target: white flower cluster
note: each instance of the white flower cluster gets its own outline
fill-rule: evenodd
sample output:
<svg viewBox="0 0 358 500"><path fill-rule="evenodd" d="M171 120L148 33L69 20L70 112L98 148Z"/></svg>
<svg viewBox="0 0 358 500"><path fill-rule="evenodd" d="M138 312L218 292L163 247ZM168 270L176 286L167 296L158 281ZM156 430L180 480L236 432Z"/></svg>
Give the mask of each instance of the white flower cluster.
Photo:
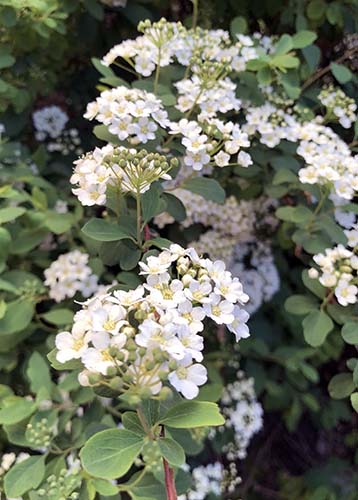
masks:
<svg viewBox="0 0 358 500"><path fill-rule="evenodd" d="M260 142L271 148L276 147L282 140L286 140L298 143L297 153L305 160L306 166L299 170L299 178L302 183L319 184L328 187L334 196L348 200L352 199L358 190L358 156L352 156L348 145L330 128L322 124L323 118L319 116L309 122L301 120L299 115L295 116L293 108L281 109L271 103L267 103L259 107L248 107L246 115L247 123L242 126L242 130L250 136L258 133Z"/></svg>
<svg viewBox="0 0 358 500"><path fill-rule="evenodd" d="M102 63L110 67L117 59L121 59L125 62L139 74L145 77L152 75L158 65L163 68L174 62L184 66L192 66L193 73L197 71L198 65L198 58L202 61L211 61L229 64L234 71L241 72L245 70L247 62L259 57L259 52L266 53L271 52L273 47L272 38L255 33L252 37L240 34L236 36L237 40L231 42L229 33L224 30L208 30L198 27L194 29L186 29L180 22L174 23L162 19L158 22L152 23L149 20L139 23L138 28L143 34L134 40L126 40L112 48L104 57Z"/></svg>
<svg viewBox="0 0 358 500"><path fill-rule="evenodd" d="M74 154L79 155L83 154L83 150L81 146L81 141L78 130L73 128L63 130L62 134L54 140L48 141L46 145L47 150L51 153L58 152L65 156L73 153Z"/></svg>
<svg viewBox="0 0 358 500"><path fill-rule="evenodd" d="M296 152L303 157L308 166L299 170L299 178L302 183L315 184L325 185L331 189L333 194L346 200L352 199L358 190L358 156L352 156L349 148L332 129L315 122L303 124L300 137L302 139Z"/></svg>
<svg viewBox="0 0 358 500"><path fill-rule="evenodd" d="M37 140L42 141L49 137L53 139L58 138L62 133L69 119L68 115L58 106L54 105L50 105L42 108L34 112L32 116L34 126L36 130L35 136Z"/></svg>
<svg viewBox="0 0 358 500"><path fill-rule="evenodd" d="M143 193L149 189L151 184L161 178L171 179L167 172L178 164L175 157L168 162L165 157L157 153L149 153L145 150L128 149L121 147L114 147L109 144L102 148L98 148L74 162L75 166L74 172L70 179L71 183L80 186L72 190L83 206L105 205L107 188L110 184L125 193Z"/></svg>
<svg viewBox="0 0 358 500"><path fill-rule="evenodd" d="M345 306L358 302L358 223L350 230L346 230L345 233L348 239L348 245L351 249L345 247L341 244L331 249L326 249L324 253L316 254L313 259L320 269L312 268L309 271L309 276L313 279L318 278L320 283L325 287L331 289L340 305Z"/></svg>
<svg viewBox="0 0 358 500"><path fill-rule="evenodd" d="M253 244L238 244L234 250L230 269L233 275L238 277L243 284L250 298L247 304L245 305L245 309L251 314L255 313L264 302L269 302L280 287L280 276L274 261L271 248L267 243L256 242Z"/></svg>
<svg viewBox="0 0 358 500"><path fill-rule="evenodd" d="M233 433L233 440L223 447L223 451L226 453L228 460L233 461L236 459L244 459L247 455L247 449L253 436L260 431L263 426L263 410L262 406L257 400L254 388L254 378L245 378L245 374L241 371L237 371L237 380L226 386L220 403L224 414L227 418L224 426L216 430L212 431L212 436L219 432L223 433L226 429L230 429Z"/></svg>
<svg viewBox="0 0 358 500"><path fill-rule="evenodd" d="M94 382L93 375L113 378L120 391L144 391L148 394L157 394L161 391L163 382L167 381L188 400L196 397L199 391L198 387L207 382L206 368L201 363L202 359L204 319L209 318L219 325L224 325L236 335L236 340L249 335L246 323L249 316L241 307L249 298L243 291L240 281L227 271L223 262L199 258L193 249L186 250L174 244L156 256L149 256L146 262L140 262L141 274L146 276L146 283L129 292L117 291L90 299L75 316L72 331L59 333L56 338L57 360L62 363L72 359L81 359L84 369L79 378L81 385L100 383L100 378Z"/></svg>
<svg viewBox="0 0 358 500"><path fill-rule="evenodd" d="M215 463L197 467L192 470L192 479L193 483L189 492L178 497L178 500L205 500L209 495L213 495L221 499L222 489L222 483L224 479L224 466L219 462L215 462Z"/></svg>
<svg viewBox="0 0 358 500"><path fill-rule="evenodd" d="M182 135L181 143L185 148L185 154L183 159L184 165L192 168L193 170L200 171L209 164L221 167L230 166L231 155L237 155L235 165L239 165L243 167L247 167L253 163L249 154L239 148L251 146L247 134L241 130L240 126L231 122L224 122L218 119L210 119L199 122L194 120L188 121L185 117L178 122L170 122L169 126L170 130L169 133L173 135Z"/></svg>
<svg viewBox="0 0 358 500"><path fill-rule="evenodd" d="M44 284L49 288L49 296L57 302L60 302L66 298L71 298L79 291L83 297L87 298L97 291L98 285L98 277L94 274L88 265L89 255L78 250L74 250L68 253L60 255L44 272L45 278Z"/></svg>
<svg viewBox="0 0 358 500"><path fill-rule="evenodd" d="M164 109L161 100L152 93L139 89L130 89L123 86L103 91L95 101L88 104L84 117L90 120L95 119L107 126L110 133L117 137L122 141L127 140L134 145L140 143L144 144L151 140L155 139L158 128L164 129L168 127L169 123L167 112Z"/></svg>
<svg viewBox="0 0 358 500"><path fill-rule="evenodd" d="M239 111L242 102L237 98L235 93L236 89L236 84L227 77L219 79L213 82L209 85L204 82L196 73L190 78L179 81L174 84L178 91L178 98L176 106L180 111L184 113L190 110L195 106L198 105L200 109L199 119L210 118L217 115L217 113L225 113L232 110Z"/></svg>
<svg viewBox="0 0 358 500"><path fill-rule="evenodd" d="M349 97L339 88L335 88L331 85L321 90L318 98L327 109L328 120L331 114L336 118L337 118L340 124L345 128L350 128L357 118L356 112L357 106L354 99Z"/></svg>

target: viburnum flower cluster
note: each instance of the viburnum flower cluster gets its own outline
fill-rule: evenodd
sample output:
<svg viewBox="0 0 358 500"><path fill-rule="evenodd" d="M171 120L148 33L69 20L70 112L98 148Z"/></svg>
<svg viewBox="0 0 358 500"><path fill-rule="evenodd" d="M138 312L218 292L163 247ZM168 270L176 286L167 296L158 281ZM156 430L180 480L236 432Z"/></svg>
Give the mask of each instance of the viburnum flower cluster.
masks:
<svg viewBox="0 0 358 500"><path fill-rule="evenodd" d="M119 290L93 298L83 304L83 308L75 316L72 331L59 333L56 338L57 360L62 363L74 359L80 359L84 368L79 377L81 385L94 385L103 383L121 392L131 391L138 394L157 395L164 389L163 384L168 382L188 400L197 396L199 389L207 380L206 368L202 365L204 341L203 335L205 318L211 319L216 325L225 325L235 336L237 341L249 335L246 323L249 316L241 307L249 300L239 280L226 270L223 262L200 258L193 249L184 249L173 243L168 250L164 250L158 256L150 255L145 262L140 262L141 274L147 278L145 283L128 292Z"/></svg>
<svg viewBox="0 0 358 500"><path fill-rule="evenodd" d="M92 271L88 265L89 255L78 250L74 250L68 253L60 255L44 272L45 278L44 284L49 288L49 296L57 302L60 302L66 298L73 298L78 291L83 297L87 298L97 291L98 287L98 277Z"/></svg>
<svg viewBox="0 0 358 500"><path fill-rule="evenodd" d="M75 162L75 168L70 182L80 187L73 189L73 193L77 196L82 205L88 206L95 205L104 205L106 201L106 194L109 184L123 193L132 193L136 194L143 193L149 189L151 184L159 179L170 179L169 171L179 163L175 157L169 160L164 156L157 153L149 153L145 150L127 149L123 147L114 147L109 144L101 148L97 148Z"/></svg>
<svg viewBox="0 0 358 500"><path fill-rule="evenodd" d="M332 84L322 89L318 96L318 98L327 109L328 120L333 115L344 128L350 128L357 118L356 112L357 106L354 99L349 97L339 88L334 88Z"/></svg>
<svg viewBox="0 0 358 500"><path fill-rule="evenodd" d="M348 240L347 248L341 244L331 249L326 249L324 253L316 254L313 259L320 269L312 268L309 271L309 276L314 279L318 278L319 282L325 287L331 289L340 305L347 306L351 304L355 304L358 300L358 226L357 224L350 230L344 230Z"/></svg>

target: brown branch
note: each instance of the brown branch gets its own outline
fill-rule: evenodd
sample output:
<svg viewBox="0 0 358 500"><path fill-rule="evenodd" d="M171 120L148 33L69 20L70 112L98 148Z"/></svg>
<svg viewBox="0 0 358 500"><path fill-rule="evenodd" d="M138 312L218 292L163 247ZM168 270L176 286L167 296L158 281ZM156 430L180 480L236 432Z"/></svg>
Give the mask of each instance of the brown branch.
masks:
<svg viewBox="0 0 358 500"><path fill-rule="evenodd" d="M303 83L301 91L303 91L330 71L331 71L331 62L329 65L323 68L322 68L316 72ZM336 60L332 62L337 64L341 63L352 56L356 53L358 52L358 48L356 47L354 48L346 51L341 57Z"/></svg>

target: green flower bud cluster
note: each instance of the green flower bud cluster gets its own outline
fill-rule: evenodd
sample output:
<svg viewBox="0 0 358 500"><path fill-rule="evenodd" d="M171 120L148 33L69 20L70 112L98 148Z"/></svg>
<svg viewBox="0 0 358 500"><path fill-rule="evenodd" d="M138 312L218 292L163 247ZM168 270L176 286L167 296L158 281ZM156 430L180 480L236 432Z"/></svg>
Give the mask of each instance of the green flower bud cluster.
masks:
<svg viewBox="0 0 358 500"><path fill-rule="evenodd" d="M39 421L34 423L27 423L26 434L27 439L32 446L41 448L43 447L47 448L50 444L53 437L53 429L49 426L49 422L47 418L43 418Z"/></svg>
<svg viewBox="0 0 358 500"><path fill-rule="evenodd" d="M142 458L149 472L152 472L153 474L162 472L163 467L162 460L162 456L160 451L158 441L148 440L144 445L142 451Z"/></svg>
<svg viewBox="0 0 358 500"><path fill-rule="evenodd" d="M47 478L45 484L42 484L40 488L36 492L41 499L48 500L79 500L79 493L75 491L81 486L82 479L79 473L71 473L66 469L62 469L57 477L53 474Z"/></svg>

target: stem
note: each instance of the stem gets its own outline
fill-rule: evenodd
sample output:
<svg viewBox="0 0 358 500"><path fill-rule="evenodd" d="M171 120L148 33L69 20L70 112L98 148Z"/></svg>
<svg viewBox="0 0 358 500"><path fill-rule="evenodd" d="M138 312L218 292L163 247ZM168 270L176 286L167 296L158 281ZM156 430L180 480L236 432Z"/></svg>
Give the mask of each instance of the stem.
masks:
<svg viewBox="0 0 358 500"><path fill-rule="evenodd" d="M167 500L177 500L177 495L174 478L174 473L173 469L170 468L168 463L163 457L163 461L165 480L165 485L167 496Z"/></svg>
<svg viewBox="0 0 358 500"><path fill-rule="evenodd" d="M136 204L137 218L136 216L137 224L137 243L140 248L142 247L141 228L141 204L140 193L141 192L137 191L136 196Z"/></svg>
<svg viewBox="0 0 358 500"><path fill-rule="evenodd" d="M307 227L308 232L310 232L312 228L312 226L314 222L316 217L320 211L329 193L326 189L325 192L321 193L321 197L314 211L311 219Z"/></svg>
<svg viewBox="0 0 358 500"><path fill-rule="evenodd" d="M143 410L141 406L138 406L137 409L137 414L140 421L142 425L144 430L148 436L152 439L153 439L153 435L150 426L149 426L144 414Z"/></svg>
<svg viewBox="0 0 358 500"><path fill-rule="evenodd" d="M311 85L322 77L331 70L331 64L329 64L329 65L319 70L306 80L301 88L301 92L302 92ZM331 61L338 64L351 57L358 50L355 46L355 48L348 50L339 58L335 61Z"/></svg>
<svg viewBox="0 0 358 500"><path fill-rule="evenodd" d="M156 67L155 77L154 84L154 94L156 94L159 80L160 70L161 51L161 44L158 48L158 63Z"/></svg>
<svg viewBox="0 0 358 500"><path fill-rule="evenodd" d="M193 6L192 26L192 29L195 29L197 25L198 17L198 6L199 0L192 0Z"/></svg>

